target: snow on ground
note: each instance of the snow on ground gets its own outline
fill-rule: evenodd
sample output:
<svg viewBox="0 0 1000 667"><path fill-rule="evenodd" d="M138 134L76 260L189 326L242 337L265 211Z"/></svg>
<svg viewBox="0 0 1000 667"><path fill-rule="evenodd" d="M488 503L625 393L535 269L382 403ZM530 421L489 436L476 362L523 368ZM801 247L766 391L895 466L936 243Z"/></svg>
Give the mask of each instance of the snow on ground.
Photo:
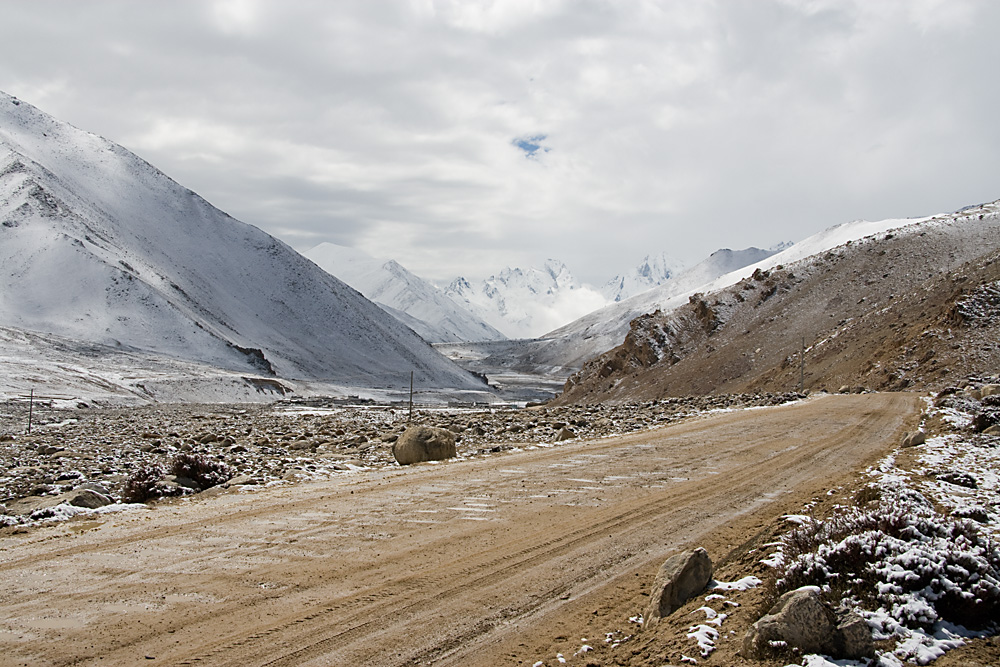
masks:
<svg viewBox="0 0 1000 667"><path fill-rule="evenodd" d="M949 429L904 454L898 449L867 471L868 486L860 492L878 496L876 508L839 506L832 516L821 522L793 521L801 526L787 534L764 563L776 568L785 578L808 571L828 594L854 575L836 570L834 563L846 561L840 557L853 549L868 567L867 575L876 575L876 595L859 595L860 579L853 582L842 602L865 618L876 640L894 640L894 647L877 652L874 666L893 667L909 664L926 665L972 638L990 636L999 630L995 612L1000 596L1000 474L1000 436L972 432L973 415L961 408L976 403L964 400L929 408L924 423L934 421ZM812 552L790 556L791 544L809 531L834 533L828 526L845 520L865 524L864 513L875 513L883 526L828 541ZM801 664L807 667L865 666L869 661L835 660L825 656L805 655ZM974 631L945 617L963 613L979 620L984 627ZM987 611L963 612L962 605L976 602ZM785 517L798 520L808 517Z"/></svg>

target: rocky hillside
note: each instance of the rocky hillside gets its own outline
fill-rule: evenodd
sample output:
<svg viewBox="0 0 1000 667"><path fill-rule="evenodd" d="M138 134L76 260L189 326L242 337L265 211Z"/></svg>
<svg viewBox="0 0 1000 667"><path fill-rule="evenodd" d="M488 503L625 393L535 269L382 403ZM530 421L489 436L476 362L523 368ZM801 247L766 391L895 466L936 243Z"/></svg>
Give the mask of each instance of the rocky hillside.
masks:
<svg viewBox="0 0 1000 667"><path fill-rule="evenodd" d="M558 402L628 401L691 394L798 389L801 372L806 390L942 388L955 380L996 368L1000 360L1000 223L1000 201L923 220L861 238L801 260L763 270L719 291L691 296L686 304L667 312L657 312L637 317L622 345L588 362L580 372L570 377Z"/></svg>

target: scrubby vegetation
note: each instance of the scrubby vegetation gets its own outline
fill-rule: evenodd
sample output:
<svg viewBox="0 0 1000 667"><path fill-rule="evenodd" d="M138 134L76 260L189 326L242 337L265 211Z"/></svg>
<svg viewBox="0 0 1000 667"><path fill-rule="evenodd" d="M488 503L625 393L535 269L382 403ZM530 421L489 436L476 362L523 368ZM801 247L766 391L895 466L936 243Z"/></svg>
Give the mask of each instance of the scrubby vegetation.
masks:
<svg viewBox="0 0 1000 667"><path fill-rule="evenodd" d="M129 503L142 503L164 495L160 483L165 471L160 465L153 463L139 466L127 479L122 490L122 502Z"/></svg>
<svg viewBox="0 0 1000 667"><path fill-rule="evenodd" d="M230 469L225 463L199 454L181 453L174 457L171 468L171 473L177 477L189 479L202 489L210 488L229 480L232 476Z"/></svg>
<svg viewBox="0 0 1000 667"><path fill-rule="evenodd" d="M880 609L904 627L930 630L937 621L947 621L973 629L988 627L1000 616L1000 547L972 521L943 516L917 491L900 486L882 490L877 499L866 493L866 507L845 508L823 522L809 522L784 537L785 562L776 585L778 594L807 585L818 585L833 599L874 611Z"/></svg>

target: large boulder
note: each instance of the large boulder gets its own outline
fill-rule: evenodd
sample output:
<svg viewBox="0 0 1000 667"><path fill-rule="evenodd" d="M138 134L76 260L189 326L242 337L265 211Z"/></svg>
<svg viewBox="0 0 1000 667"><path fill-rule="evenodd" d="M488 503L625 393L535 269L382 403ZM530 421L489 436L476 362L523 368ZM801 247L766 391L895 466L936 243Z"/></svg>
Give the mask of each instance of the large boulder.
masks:
<svg viewBox="0 0 1000 667"><path fill-rule="evenodd" d="M397 462L401 465L407 465L419 462L448 459L457 455L455 434L447 429L425 426L411 426L393 443L392 452Z"/></svg>
<svg viewBox="0 0 1000 667"><path fill-rule="evenodd" d="M645 627L649 627L681 606L692 597L705 589L711 579L713 567L711 560L706 550L699 547L693 551L675 555L666 560L660 568L653 584L650 602L644 616Z"/></svg>
<svg viewBox="0 0 1000 667"><path fill-rule="evenodd" d="M851 611L839 619L823 602L816 587L806 587L783 594L765 616L751 626L744 638L743 653L750 657L766 657L793 648L802 653L819 653L838 658L860 659L875 654L870 631L864 619Z"/></svg>

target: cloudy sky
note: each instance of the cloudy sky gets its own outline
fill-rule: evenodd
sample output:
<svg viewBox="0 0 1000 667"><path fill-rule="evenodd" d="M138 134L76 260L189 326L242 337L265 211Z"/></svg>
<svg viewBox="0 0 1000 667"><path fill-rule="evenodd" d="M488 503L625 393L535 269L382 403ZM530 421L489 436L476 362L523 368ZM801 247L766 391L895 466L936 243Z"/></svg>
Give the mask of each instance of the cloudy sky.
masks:
<svg viewBox="0 0 1000 667"><path fill-rule="evenodd" d="M227 212L273 234L301 251L327 240L393 258L427 278L482 277L510 266L540 265L547 256L564 260L578 277L595 284L661 250L691 264L719 247L769 246L851 220L927 215L1000 198L1000 85L1000 3L989 0L676 0L373 0L63 1L5 2L0 47L0 89L87 130L121 143Z"/></svg>

